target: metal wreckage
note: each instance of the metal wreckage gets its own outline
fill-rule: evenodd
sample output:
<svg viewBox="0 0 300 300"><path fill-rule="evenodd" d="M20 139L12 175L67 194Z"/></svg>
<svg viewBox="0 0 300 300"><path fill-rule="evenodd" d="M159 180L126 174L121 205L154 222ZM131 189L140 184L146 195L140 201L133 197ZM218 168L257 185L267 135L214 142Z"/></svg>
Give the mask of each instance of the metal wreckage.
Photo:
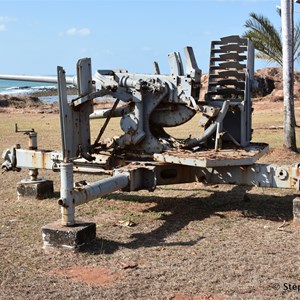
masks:
<svg viewBox="0 0 300 300"><path fill-rule="evenodd" d="M140 74L119 70L98 70L92 77L91 62L89 58L80 59L77 64L77 76L67 77L62 67L57 67L57 77L13 75L1 75L0 79L52 82L58 83L62 151L38 150L36 131L32 130L26 132L29 137L29 150L16 146L4 151L2 168L7 171L28 168L30 173L30 179L25 182L23 188L37 184L42 186L48 181L38 178L38 169L59 170L61 179L60 196L58 203L61 207L61 221L42 227L44 245L64 247L74 249L93 239L96 233L96 224L76 222L75 210L77 206L118 190L133 191L144 189L152 191L159 185L186 183L198 181L213 183L227 183L282 188L295 188L299 191L300 165L284 166L257 164L256 161L268 151L268 144L251 142L252 133L251 122L252 111L251 92L255 87L254 72L254 48L250 41L236 36L228 36L212 42L211 47L208 88L204 99L199 99L201 84L201 71L198 67L192 48L187 46L184 50L186 59L185 69L179 52L173 52L168 57L171 71L169 75L160 74L159 67L155 62L155 75ZM179 126L198 115L203 132L196 136L179 140L169 135L163 128ZM91 184L78 187L74 184L73 172L110 174L104 178ZM116 138L101 140L109 121L114 117L119 117L123 134ZM93 110L93 99L109 95L115 100L111 109ZM91 141L90 119L105 118L104 122L95 141ZM78 90L78 98L68 101L67 97L67 84L74 84ZM294 204L294 215L300 216ZM121 100L125 105L118 106Z"/></svg>

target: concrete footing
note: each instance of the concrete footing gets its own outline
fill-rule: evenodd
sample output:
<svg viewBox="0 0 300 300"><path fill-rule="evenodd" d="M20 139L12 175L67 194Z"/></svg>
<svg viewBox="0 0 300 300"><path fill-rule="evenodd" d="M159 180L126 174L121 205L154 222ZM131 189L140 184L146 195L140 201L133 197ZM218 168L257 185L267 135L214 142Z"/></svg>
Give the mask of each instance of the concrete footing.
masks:
<svg viewBox="0 0 300 300"><path fill-rule="evenodd" d="M70 250L77 250L81 247L95 239L96 235L96 223L76 222L75 226L65 226L61 225L61 221L60 220L49 224L42 227L42 234L44 246L44 249L51 248L62 248Z"/></svg>
<svg viewBox="0 0 300 300"><path fill-rule="evenodd" d="M43 199L48 198L53 195L54 190L53 187L53 181L49 180L41 179L39 179L35 181L27 180L23 180L17 183L17 190L18 198L26 197L28 198Z"/></svg>
<svg viewBox="0 0 300 300"><path fill-rule="evenodd" d="M296 197L295 199L294 197L293 204L293 219L294 223L299 224L300 226L300 197Z"/></svg>

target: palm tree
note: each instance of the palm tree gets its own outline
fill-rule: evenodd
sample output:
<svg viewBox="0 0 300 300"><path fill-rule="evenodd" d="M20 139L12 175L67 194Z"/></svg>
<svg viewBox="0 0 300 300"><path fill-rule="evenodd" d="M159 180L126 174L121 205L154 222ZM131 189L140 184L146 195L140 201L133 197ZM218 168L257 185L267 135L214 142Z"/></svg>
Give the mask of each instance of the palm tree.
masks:
<svg viewBox="0 0 300 300"><path fill-rule="evenodd" d="M250 15L250 19L246 20L244 25L248 30L244 33L243 37L251 40L254 46L257 51L256 58L266 60L270 62L274 62L282 66L282 45L281 32L277 30L268 18L253 12ZM300 21L295 25L294 32L294 61L300 58Z"/></svg>
<svg viewBox="0 0 300 300"><path fill-rule="evenodd" d="M283 143L285 148L294 152L297 152L295 128L296 124L294 107L293 78L293 61L297 60L300 56L300 22L298 22L294 28L293 15L293 0L282 1L282 6L284 15L282 17L282 27L284 38L285 36L284 48L280 32L275 28L268 18L254 13L250 13L250 19L246 21L244 26L249 29L244 33L244 37L250 39L257 51L256 56L258 58L277 63L283 68L284 102L284 134Z"/></svg>

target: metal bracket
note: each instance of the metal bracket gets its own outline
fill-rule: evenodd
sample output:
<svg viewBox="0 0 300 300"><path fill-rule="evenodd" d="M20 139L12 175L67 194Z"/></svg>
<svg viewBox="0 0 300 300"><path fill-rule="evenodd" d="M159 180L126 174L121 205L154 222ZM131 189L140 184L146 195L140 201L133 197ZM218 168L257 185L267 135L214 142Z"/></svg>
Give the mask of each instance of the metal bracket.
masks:
<svg viewBox="0 0 300 300"><path fill-rule="evenodd" d="M32 129L25 130L21 130L18 128L18 124L16 122L15 124L15 131L16 133L20 133L29 134L35 132L35 131L32 127Z"/></svg>

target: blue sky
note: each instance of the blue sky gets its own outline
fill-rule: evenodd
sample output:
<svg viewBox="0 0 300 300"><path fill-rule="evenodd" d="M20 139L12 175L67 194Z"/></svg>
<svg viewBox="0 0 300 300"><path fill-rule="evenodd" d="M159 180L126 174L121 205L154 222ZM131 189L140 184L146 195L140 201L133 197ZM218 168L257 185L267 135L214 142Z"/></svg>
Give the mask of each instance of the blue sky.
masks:
<svg viewBox="0 0 300 300"><path fill-rule="evenodd" d="M260 13L269 18L280 29L280 19L276 11L276 5L280 5L280 0L239 0L234 1L210 0L135 0L130 1L104 0L39 0L32 1L0 0L0 73L35 74L55 74L57 65L63 66L68 74L74 74L76 62L81 57L91 57L93 69L126 69L131 72L152 73L154 59L159 63L162 73L169 73L167 54L173 51L179 51L183 54L183 47L193 46L198 65L203 72L207 72L209 59L210 42L226 35L240 35L245 31L244 24L250 12ZM271 66L265 62L256 61L256 69ZM295 21L300 13L300 5L295 3Z"/></svg>

